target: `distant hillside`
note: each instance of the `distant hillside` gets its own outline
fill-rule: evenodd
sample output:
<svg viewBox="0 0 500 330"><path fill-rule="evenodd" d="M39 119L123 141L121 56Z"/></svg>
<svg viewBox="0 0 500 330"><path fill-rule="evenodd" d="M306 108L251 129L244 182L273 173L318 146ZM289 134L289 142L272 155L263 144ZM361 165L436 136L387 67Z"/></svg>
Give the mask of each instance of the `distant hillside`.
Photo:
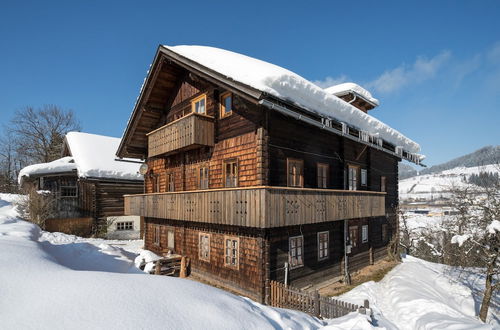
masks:
<svg viewBox="0 0 500 330"><path fill-rule="evenodd" d="M444 163L420 170L419 173L420 175L436 173L458 167L472 167L500 163L500 145L495 146L487 146L477 150L469 154L456 158ZM400 180L412 177L417 175L417 170L410 165L401 163L399 167L399 176Z"/></svg>

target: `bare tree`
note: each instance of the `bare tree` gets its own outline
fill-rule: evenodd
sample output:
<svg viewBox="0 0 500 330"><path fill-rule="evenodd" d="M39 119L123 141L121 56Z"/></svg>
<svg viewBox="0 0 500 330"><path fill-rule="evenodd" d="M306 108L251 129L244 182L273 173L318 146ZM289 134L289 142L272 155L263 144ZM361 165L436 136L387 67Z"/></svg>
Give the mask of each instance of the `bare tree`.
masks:
<svg viewBox="0 0 500 330"><path fill-rule="evenodd" d="M57 106L53 105L48 105L38 109L31 107L27 107L20 110L16 111L11 123L10 131L13 137L13 141L16 145L16 150L19 158L30 163L34 163L49 162L60 157L61 153L63 140L66 133L70 131L80 130L80 126L72 110L64 110Z"/></svg>
<svg viewBox="0 0 500 330"><path fill-rule="evenodd" d="M456 188L453 193L456 206L459 212L458 216L450 224L449 231L452 236L450 240L454 245L456 256L451 263L464 267L480 267L485 269L485 287L479 315L481 320L486 321L491 298L500 287L500 180L492 181L491 181L472 188Z"/></svg>
<svg viewBox="0 0 500 330"><path fill-rule="evenodd" d="M11 143L12 138L12 134L8 130L4 130L5 134L4 136L0 136L0 192L13 193L17 193L18 191L17 181L16 179L18 173L16 169L16 154L15 147L13 143Z"/></svg>

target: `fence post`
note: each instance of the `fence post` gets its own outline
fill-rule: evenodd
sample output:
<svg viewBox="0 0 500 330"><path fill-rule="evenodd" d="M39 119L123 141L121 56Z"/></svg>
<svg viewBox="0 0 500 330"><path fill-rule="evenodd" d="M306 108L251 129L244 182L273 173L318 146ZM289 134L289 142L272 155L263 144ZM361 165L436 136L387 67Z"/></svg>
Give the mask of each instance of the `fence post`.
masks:
<svg viewBox="0 0 500 330"><path fill-rule="evenodd" d="M320 317L320 296L318 291L316 289L313 294L314 302L314 314L316 317Z"/></svg>
<svg viewBox="0 0 500 330"><path fill-rule="evenodd" d="M374 263L374 258L373 247L371 246L369 250L370 264L371 265L375 264Z"/></svg>

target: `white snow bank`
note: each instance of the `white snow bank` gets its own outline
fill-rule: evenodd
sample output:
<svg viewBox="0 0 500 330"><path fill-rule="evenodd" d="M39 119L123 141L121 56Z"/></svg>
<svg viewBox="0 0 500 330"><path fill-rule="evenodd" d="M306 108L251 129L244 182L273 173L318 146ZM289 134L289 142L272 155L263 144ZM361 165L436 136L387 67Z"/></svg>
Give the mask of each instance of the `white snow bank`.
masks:
<svg viewBox="0 0 500 330"><path fill-rule="evenodd" d="M370 102L377 106L379 105L379 100L373 97L371 93L367 90L357 84L352 82L348 82L325 88L326 92L337 96L341 96L346 94L352 92L361 96Z"/></svg>
<svg viewBox="0 0 500 330"><path fill-rule="evenodd" d="M28 177L34 175L38 175L56 173L66 172L70 172L77 169L77 166L74 161L73 157L68 156L53 161L48 163L43 163L30 165L25 167L19 172L18 180L20 184L23 177Z"/></svg>
<svg viewBox="0 0 500 330"><path fill-rule="evenodd" d="M191 280L162 276L147 275L131 267L135 254L128 254L115 246L90 239L86 240L75 236L58 233L44 233L35 225L17 219L15 208L11 203L16 196L0 194L0 285L0 324L2 329L221 329L319 329L326 325L328 329L343 329L369 327L368 319L360 314L351 314L341 318L325 322L300 312L270 307Z"/></svg>
<svg viewBox="0 0 500 330"><path fill-rule="evenodd" d="M460 269L432 263L408 256L406 256L401 264L394 269L378 283L371 281L359 286L340 297L353 303L360 304L367 298L370 302L370 306L374 312L374 317L379 326L384 326L388 329L491 329L500 327L498 321L500 314L498 307L500 302L498 296L493 298L489 316L491 324L484 324L475 316L478 312L482 289L484 289L484 273L479 269L469 269L461 272Z"/></svg>
<svg viewBox="0 0 500 330"><path fill-rule="evenodd" d="M240 54L217 48L201 46L164 46L165 48L189 59L234 80L279 98L293 102L310 111L345 122L371 134L382 138L398 146L403 146L405 150L416 153L420 151L419 145L394 129L375 118L363 112L326 91L302 77L288 70L273 64Z"/></svg>
<svg viewBox="0 0 500 330"><path fill-rule="evenodd" d="M113 137L99 135L79 132L69 132L66 136L66 142L78 168L78 173L80 177L87 177L110 178L136 180L142 180L143 176L138 173L140 164L133 162L117 161L115 154L122 139Z"/></svg>

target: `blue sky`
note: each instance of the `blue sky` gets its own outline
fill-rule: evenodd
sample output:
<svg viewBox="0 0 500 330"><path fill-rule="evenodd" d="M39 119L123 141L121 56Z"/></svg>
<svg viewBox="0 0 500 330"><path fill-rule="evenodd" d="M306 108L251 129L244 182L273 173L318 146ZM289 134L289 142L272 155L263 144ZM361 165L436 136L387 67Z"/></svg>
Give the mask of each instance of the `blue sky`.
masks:
<svg viewBox="0 0 500 330"><path fill-rule="evenodd" d="M120 137L124 129L158 44L194 44L214 46L238 52L280 65L324 86L346 81L354 81L368 88L381 102L381 106L370 113L421 144L423 153L427 155L427 164L433 165L464 154L486 145L500 144L500 1L274 1L249 1L242 3L234 1L58 1L26 2L3 2L0 7L0 124L6 124L15 110L27 106L57 105L74 110L82 125L83 131Z"/></svg>

